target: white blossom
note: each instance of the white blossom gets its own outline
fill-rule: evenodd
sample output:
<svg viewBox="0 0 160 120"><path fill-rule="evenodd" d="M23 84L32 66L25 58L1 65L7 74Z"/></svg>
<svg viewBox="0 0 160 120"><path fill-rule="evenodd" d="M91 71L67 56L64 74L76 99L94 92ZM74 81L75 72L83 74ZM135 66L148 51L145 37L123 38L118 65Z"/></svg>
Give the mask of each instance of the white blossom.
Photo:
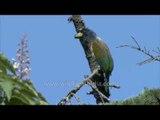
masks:
<svg viewBox="0 0 160 120"><path fill-rule="evenodd" d="M15 70L16 69L17 70L19 66L19 63L15 62L14 62L13 66Z"/></svg>

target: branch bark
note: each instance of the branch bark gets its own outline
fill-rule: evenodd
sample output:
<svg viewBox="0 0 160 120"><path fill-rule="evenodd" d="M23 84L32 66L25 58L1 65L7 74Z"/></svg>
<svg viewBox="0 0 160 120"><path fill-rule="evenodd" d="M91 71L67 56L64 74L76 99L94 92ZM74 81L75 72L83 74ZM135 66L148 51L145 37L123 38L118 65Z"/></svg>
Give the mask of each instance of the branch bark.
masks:
<svg viewBox="0 0 160 120"><path fill-rule="evenodd" d="M73 96L81 87L87 83L87 81L88 81L94 77L97 73L99 69L96 70L86 78L83 80L69 92L63 99L59 101L57 105L65 105L68 101L69 99L70 101L71 97L73 97Z"/></svg>
<svg viewBox="0 0 160 120"><path fill-rule="evenodd" d="M100 95L101 99L103 104L105 104L104 99L108 101L109 102L110 101L109 98L108 98L104 95L102 95L104 94L100 92L96 86L95 82L94 84L90 79L87 83L89 85Z"/></svg>

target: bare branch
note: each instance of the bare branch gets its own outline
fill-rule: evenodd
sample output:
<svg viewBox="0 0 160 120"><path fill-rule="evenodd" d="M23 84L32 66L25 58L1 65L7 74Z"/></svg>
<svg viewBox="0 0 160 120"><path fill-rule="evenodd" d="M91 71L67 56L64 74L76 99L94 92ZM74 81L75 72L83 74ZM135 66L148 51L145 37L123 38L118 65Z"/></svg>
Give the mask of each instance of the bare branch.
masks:
<svg viewBox="0 0 160 120"><path fill-rule="evenodd" d="M74 97L80 106L81 103L80 98L77 96L75 95L77 94L73 94Z"/></svg>
<svg viewBox="0 0 160 120"><path fill-rule="evenodd" d="M72 105L71 101L72 100L68 99L66 104L68 105Z"/></svg>
<svg viewBox="0 0 160 120"><path fill-rule="evenodd" d="M112 84L109 84L109 87L111 87L115 88L120 89L120 86Z"/></svg>
<svg viewBox="0 0 160 120"><path fill-rule="evenodd" d="M160 55L160 49L158 47L157 49L158 51L153 50L153 52L158 53L156 54Z"/></svg>
<svg viewBox="0 0 160 120"><path fill-rule="evenodd" d="M107 98L104 94L99 91L95 84L95 83L90 80L86 83L89 85L95 90L96 90L99 95L100 95L102 102L103 100L103 105L105 103L103 99L105 99L109 102L110 101L109 98Z"/></svg>
<svg viewBox="0 0 160 120"><path fill-rule="evenodd" d="M147 50L145 46L144 49L141 49L140 45L138 43L132 35L131 37L134 41L136 44L136 46L128 45L121 45L115 48L127 47L137 50L146 55L149 57L148 59L144 60L141 62L137 63L138 65L142 65L153 61L157 61L160 62L160 49L158 48L157 47L158 51L153 50L151 51L159 55L155 56L150 53L150 50Z"/></svg>
<svg viewBox="0 0 160 120"><path fill-rule="evenodd" d="M130 37L134 40L134 41L140 50L140 46L133 36Z"/></svg>
<svg viewBox="0 0 160 120"><path fill-rule="evenodd" d="M91 79L93 78L91 77L93 77L97 74L99 69L95 69L97 70L93 71L93 73L88 76L88 77L83 80L70 91L64 98L59 101L57 105L65 105L68 99L71 99L76 92L84 85Z"/></svg>
<svg viewBox="0 0 160 120"><path fill-rule="evenodd" d="M154 61L153 60L155 59L151 58L149 58L145 60L136 64L141 65Z"/></svg>

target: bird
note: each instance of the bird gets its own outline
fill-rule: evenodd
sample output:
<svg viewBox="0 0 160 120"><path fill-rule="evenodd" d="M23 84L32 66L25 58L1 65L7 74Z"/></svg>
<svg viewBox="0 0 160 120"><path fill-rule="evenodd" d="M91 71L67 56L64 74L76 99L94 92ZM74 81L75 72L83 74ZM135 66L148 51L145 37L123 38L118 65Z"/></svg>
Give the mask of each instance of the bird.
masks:
<svg viewBox="0 0 160 120"><path fill-rule="evenodd" d="M93 54L95 58L97 63L99 66L103 71L105 75L105 79L104 82L106 82L108 86L109 83L109 78L113 70L114 66L114 62L110 51L109 48L105 42L99 37L97 35L94 31L88 28L82 28L84 29L79 29L79 31L74 35L75 39L83 39L84 42L89 45L89 47ZM103 94L104 92L107 97L110 96L109 89L109 88L110 87L106 86L105 85L103 90L104 90L106 91L102 91Z"/></svg>

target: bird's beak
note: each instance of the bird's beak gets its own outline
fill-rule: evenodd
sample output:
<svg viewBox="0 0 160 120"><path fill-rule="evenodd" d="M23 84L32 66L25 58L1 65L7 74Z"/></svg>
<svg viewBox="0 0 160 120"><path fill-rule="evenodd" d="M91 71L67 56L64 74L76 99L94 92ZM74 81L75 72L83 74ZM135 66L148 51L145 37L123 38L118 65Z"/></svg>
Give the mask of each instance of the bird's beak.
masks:
<svg viewBox="0 0 160 120"><path fill-rule="evenodd" d="M78 32L74 37L77 39L82 37L83 35L83 33L82 32Z"/></svg>

